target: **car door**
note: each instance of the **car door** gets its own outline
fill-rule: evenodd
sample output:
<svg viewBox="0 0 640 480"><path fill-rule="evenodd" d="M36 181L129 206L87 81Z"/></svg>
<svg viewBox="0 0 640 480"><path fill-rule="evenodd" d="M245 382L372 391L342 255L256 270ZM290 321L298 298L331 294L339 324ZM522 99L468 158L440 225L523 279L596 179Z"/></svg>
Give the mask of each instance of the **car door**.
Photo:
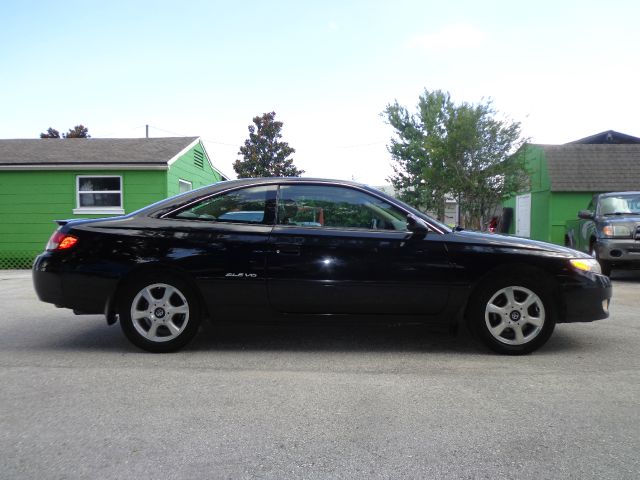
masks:
<svg viewBox="0 0 640 480"><path fill-rule="evenodd" d="M172 233L174 247L166 254L195 278L200 288L210 313L231 311L235 313L249 310L264 311L268 306L265 271L267 244L274 223L276 185L262 185L235 189L197 200L164 218L167 222L164 228Z"/></svg>
<svg viewBox="0 0 640 480"><path fill-rule="evenodd" d="M437 314L446 307L449 291L445 273L451 268L441 236L434 232L418 237L407 230L406 212L369 192L350 186L293 183L279 185L276 224L269 239L270 246L267 261L267 282L269 301L274 309L288 313L336 314L343 313L372 314Z"/></svg>

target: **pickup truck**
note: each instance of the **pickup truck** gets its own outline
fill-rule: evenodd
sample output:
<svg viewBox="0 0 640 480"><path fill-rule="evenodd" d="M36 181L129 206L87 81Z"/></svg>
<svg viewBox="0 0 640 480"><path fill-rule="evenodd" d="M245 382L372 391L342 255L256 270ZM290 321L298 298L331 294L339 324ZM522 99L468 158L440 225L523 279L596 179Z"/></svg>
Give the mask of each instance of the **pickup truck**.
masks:
<svg viewBox="0 0 640 480"><path fill-rule="evenodd" d="M568 220L564 245L590 254L599 261L603 273L609 276L613 268L640 268L640 192L612 192L595 195L586 210L578 211L578 220Z"/></svg>

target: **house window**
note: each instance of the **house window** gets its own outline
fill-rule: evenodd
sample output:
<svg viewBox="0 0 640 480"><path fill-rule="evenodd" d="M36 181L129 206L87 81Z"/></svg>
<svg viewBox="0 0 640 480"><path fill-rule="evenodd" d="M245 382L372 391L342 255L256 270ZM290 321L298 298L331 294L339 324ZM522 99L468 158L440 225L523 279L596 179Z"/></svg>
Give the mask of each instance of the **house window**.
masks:
<svg viewBox="0 0 640 480"><path fill-rule="evenodd" d="M77 197L77 208L72 211L76 214L124 214L122 199L122 176L84 176L80 175L76 177L77 183L76 187Z"/></svg>
<svg viewBox="0 0 640 480"><path fill-rule="evenodd" d="M192 190L192 182L191 182L184 180L180 179L178 180L179 186L179 193L183 193Z"/></svg>

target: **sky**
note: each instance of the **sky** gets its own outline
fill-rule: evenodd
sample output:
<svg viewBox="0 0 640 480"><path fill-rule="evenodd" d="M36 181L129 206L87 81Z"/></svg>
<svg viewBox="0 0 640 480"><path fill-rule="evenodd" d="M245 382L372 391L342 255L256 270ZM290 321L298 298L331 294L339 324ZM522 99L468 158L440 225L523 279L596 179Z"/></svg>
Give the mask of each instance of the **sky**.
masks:
<svg viewBox="0 0 640 480"><path fill-rule="evenodd" d="M50 126L62 132L79 124L87 126L92 137L144 137L146 124L152 136L201 136L214 165L233 178L233 165L253 117L272 110L283 124L282 137L295 149L294 164L306 171L305 176L351 179L377 186L388 183L392 160L386 148L394 132L380 113L395 100L413 110L424 90L447 90L455 102L477 103L491 99L500 117L521 123L523 136L536 143L563 143L611 129L640 137L640 94L639 29L640 1L460 1L436 2L424 0L354 1L269 0L221 1L74 1L58 2L2 0L0 11L0 138L36 138Z"/></svg>

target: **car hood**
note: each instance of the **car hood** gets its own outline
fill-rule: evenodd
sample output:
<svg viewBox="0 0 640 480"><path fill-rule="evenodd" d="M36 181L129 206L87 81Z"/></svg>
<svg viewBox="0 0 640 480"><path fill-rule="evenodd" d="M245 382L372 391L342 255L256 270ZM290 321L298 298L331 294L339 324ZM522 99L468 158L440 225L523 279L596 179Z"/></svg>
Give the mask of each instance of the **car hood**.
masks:
<svg viewBox="0 0 640 480"><path fill-rule="evenodd" d="M599 218L600 221L607 224L640 224L640 215L636 214L623 214L617 215L603 216Z"/></svg>
<svg viewBox="0 0 640 480"><path fill-rule="evenodd" d="M482 245L497 248L505 248L532 251L545 252L559 257L572 258L591 258L589 255L570 248L549 243L515 236L499 234L493 234L463 230L450 233L457 241L465 243Z"/></svg>

